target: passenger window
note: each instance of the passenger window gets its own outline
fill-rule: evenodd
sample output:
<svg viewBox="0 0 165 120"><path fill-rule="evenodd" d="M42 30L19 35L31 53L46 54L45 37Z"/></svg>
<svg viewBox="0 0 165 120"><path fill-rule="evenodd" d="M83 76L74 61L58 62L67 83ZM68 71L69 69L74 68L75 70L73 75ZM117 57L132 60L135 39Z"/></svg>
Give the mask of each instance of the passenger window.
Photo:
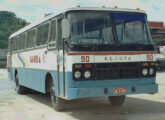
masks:
<svg viewBox="0 0 165 120"><path fill-rule="evenodd" d="M49 46L48 44L49 48L51 48L56 46L56 20L52 20L51 23L50 35L49 42Z"/></svg>
<svg viewBox="0 0 165 120"><path fill-rule="evenodd" d="M42 38L43 36L41 43L41 45L45 45L47 43L49 30L49 23L48 23L44 25L43 26L43 31L42 36L43 34Z"/></svg>
<svg viewBox="0 0 165 120"><path fill-rule="evenodd" d="M14 38L12 39L13 43L13 51L16 51L16 39Z"/></svg>
<svg viewBox="0 0 165 120"><path fill-rule="evenodd" d="M22 36L23 41L22 48L22 49L26 49L25 48L26 43L25 45L26 39L26 34L25 32Z"/></svg>
<svg viewBox="0 0 165 120"><path fill-rule="evenodd" d="M36 29L33 29L27 32L26 48L30 48L34 47L36 38Z"/></svg>
<svg viewBox="0 0 165 120"><path fill-rule="evenodd" d="M10 46L8 47L11 47L11 51L14 51L14 47L15 43L14 42L14 38L12 38L10 42Z"/></svg>
<svg viewBox="0 0 165 120"><path fill-rule="evenodd" d="M42 34L42 26L39 26L37 29L37 36L36 45L39 46L40 46L41 42Z"/></svg>
<svg viewBox="0 0 165 120"><path fill-rule="evenodd" d="M49 30L49 23L45 23L47 24L44 24L38 27L37 35L37 39L36 44L37 46L44 45L47 43Z"/></svg>
<svg viewBox="0 0 165 120"><path fill-rule="evenodd" d="M18 39L20 38L16 37L13 39L14 45L14 51L17 51L19 46Z"/></svg>
<svg viewBox="0 0 165 120"><path fill-rule="evenodd" d="M22 41L23 42L22 39L21 35L20 34L19 46L19 50L22 50L22 43L23 45Z"/></svg>

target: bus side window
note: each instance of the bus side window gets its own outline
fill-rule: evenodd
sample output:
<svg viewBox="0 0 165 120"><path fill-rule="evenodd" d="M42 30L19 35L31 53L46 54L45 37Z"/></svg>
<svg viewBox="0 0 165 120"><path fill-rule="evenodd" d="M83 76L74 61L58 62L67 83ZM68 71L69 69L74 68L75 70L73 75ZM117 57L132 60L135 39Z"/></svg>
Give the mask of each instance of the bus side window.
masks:
<svg viewBox="0 0 165 120"><path fill-rule="evenodd" d="M33 29L27 32L26 46L26 48L33 48L35 45L36 33L36 29Z"/></svg>
<svg viewBox="0 0 165 120"><path fill-rule="evenodd" d="M47 43L48 39L49 27L49 23L47 23L43 25L43 29L42 38L41 45L45 45Z"/></svg>
<svg viewBox="0 0 165 120"><path fill-rule="evenodd" d="M50 35L49 39L48 48L56 48L56 20L52 20L51 22L50 31Z"/></svg>
<svg viewBox="0 0 165 120"><path fill-rule="evenodd" d="M10 38L10 42L9 40L10 43L9 50L10 48L13 53L14 49L14 43L13 39L14 41L13 37L11 40Z"/></svg>
<svg viewBox="0 0 165 120"><path fill-rule="evenodd" d="M49 30L49 23L47 23L40 25L37 29L37 36L36 45L38 46L45 45L47 43Z"/></svg>
<svg viewBox="0 0 165 120"><path fill-rule="evenodd" d="M25 40L26 36L25 35L27 34L24 33L20 35L20 41L19 48L20 50L25 49Z"/></svg>
<svg viewBox="0 0 165 120"><path fill-rule="evenodd" d="M26 33L23 33L22 38L23 40L22 49L25 49L26 45L25 47L26 43Z"/></svg>
<svg viewBox="0 0 165 120"><path fill-rule="evenodd" d="M20 37L18 36L17 35L16 40L17 45L16 50L19 50L19 45Z"/></svg>
<svg viewBox="0 0 165 120"><path fill-rule="evenodd" d="M20 38L16 37L13 39L14 47L14 49L12 50L17 51L19 46L18 39Z"/></svg>
<svg viewBox="0 0 165 120"><path fill-rule="evenodd" d="M19 50L22 50L22 41L23 43L22 39L22 35L20 35L19 39L20 37L19 42Z"/></svg>

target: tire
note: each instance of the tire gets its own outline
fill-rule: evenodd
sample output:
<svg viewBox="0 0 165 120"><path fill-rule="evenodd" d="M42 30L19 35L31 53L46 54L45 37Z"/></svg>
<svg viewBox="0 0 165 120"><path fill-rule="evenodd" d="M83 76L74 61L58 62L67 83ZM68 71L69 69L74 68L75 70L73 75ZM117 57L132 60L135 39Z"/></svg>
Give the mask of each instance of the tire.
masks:
<svg viewBox="0 0 165 120"><path fill-rule="evenodd" d="M65 100L60 98L55 95L55 89L53 81L51 82L50 95L50 96L53 108L57 111L61 111L64 110L64 104Z"/></svg>
<svg viewBox="0 0 165 120"><path fill-rule="evenodd" d="M110 102L113 106L119 106L123 105L126 97L127 96L123 95L121 96L110 96L108 97Z"/></svg>
<svg viewBox="0 0 165 120"><path fill-rule="evenodd" d="M15 89L18 95L19 94L25 94L26 92L26 88L20 85L19 84L18 74L16 74L15 81L16 85L16 89Z"/></svg>

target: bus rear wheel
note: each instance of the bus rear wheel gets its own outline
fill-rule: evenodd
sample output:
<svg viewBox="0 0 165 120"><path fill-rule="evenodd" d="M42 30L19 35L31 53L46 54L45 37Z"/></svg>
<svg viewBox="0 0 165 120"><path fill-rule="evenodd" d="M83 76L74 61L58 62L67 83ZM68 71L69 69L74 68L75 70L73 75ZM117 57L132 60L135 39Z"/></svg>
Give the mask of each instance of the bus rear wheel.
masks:
<svg viewBox="0 0 165 120"><path fill-rule="evenodd" d="M62 111L64 108L64 100L60 98L55 95L55 88L53 82L51 84L50 95L53 108L57 111Z"/></svg>
<svg viewBox="0 0 165 120"><path fill-rule="evenodd" d="M113 106L119 106L123 105L126 97L127 96L123 95L121 96L110 96L108 97L110 102Z"/></svg>
<svg viewBox="0 0 165 120"><path fill-rule="evenodd" d="M20 85L19 84L18 74L16 74L15 80L16 86L16 90L17 94L25 94L26 92L26 88Z"/></svg>

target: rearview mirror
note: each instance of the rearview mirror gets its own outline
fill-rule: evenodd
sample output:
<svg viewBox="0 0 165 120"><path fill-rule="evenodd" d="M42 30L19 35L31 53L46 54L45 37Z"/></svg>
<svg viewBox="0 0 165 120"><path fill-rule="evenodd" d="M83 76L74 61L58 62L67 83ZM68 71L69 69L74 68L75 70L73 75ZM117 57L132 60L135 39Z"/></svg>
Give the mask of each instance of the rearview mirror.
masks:
<svg viewBox="0 0 165 120"><path fill-rule="evenodd" d="M68 19L63 19L62 22L62 38L64 39L68 39L70 36L70 24Z"/></svg>

